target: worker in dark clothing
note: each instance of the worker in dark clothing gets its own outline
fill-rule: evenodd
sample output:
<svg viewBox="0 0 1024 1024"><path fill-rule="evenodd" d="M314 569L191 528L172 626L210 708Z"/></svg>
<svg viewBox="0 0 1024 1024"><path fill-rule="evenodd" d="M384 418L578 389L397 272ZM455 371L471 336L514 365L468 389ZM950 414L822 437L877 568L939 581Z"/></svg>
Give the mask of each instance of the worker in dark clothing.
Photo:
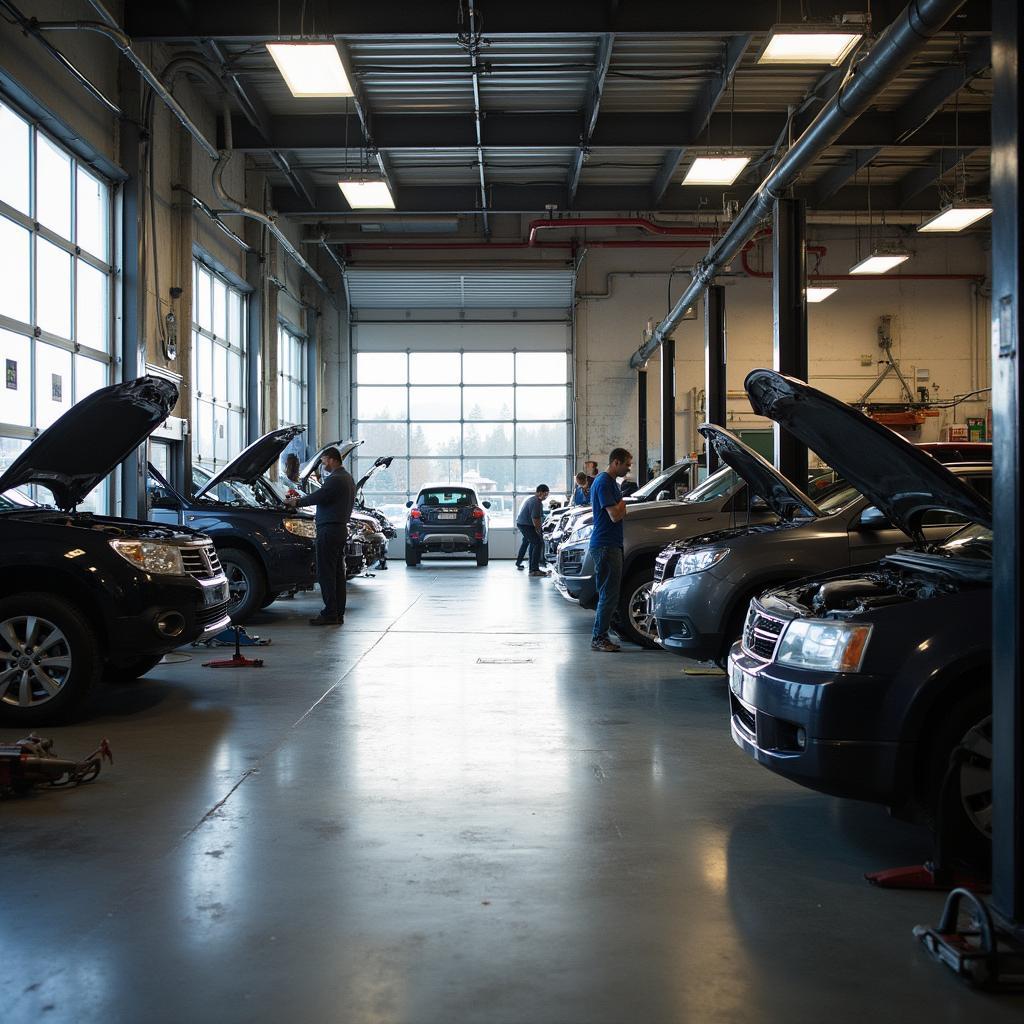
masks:
<svg viewBox="0 0 1024 1024"><path fill-rule="evenodd" d="M535 494L525 501L518 515L516 523L529 550L529 577L547 577L549 573L539 568L543 543L541 531L543 515L543 502L550 492L547 484L539 484L535 490Z"/></svg>
<svg viewBox="0 0 1024 1024"><path fill-rule="evenodd" d="M312 625L343 625L346 602L346 573L345 558L348 535L347 527L353 510L355 497L355 483L350 473L343 468L339 450L334 446L326 448L321 456L322 486L312 494L299 498L287 498L286 502L291 508L316 505L316 543L318 578L324 607L318 616L309 620Z"/></svg>

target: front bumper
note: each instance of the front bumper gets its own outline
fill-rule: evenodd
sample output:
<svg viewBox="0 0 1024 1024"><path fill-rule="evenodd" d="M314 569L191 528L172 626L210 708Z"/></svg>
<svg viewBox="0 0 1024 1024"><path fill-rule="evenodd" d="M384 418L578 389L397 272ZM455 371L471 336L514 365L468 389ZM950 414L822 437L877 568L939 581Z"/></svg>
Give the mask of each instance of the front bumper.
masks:
<svg viewBox="0 0 1024 1024"><path fill-rule="evenodd" d="M652 589L650 600L651 611L655 618L658 642L666 650L677 655L701 661L713 660L721 655L724 638L721 628L721 616L712 609L702 609L700 602L694 600L697 590L708 583L695 575L680 577L670 577ZM713 619L715 628L709 628L710 622L701 622L695 617L694 607L708 612L707 619Z"/></svg>
<svg viewBox="0 0 1024 1024"><path fill-rule="evenodd" d="M595 608L597 601L597 592L592 559L587 548L579 544L574 545L562 545L554 562L555 566L554 577L555 586L565 598L579 602L584 608Z"/></svg>
<svg viewBox="0 0 1024 1024"><path fill-rule="evenodd" d="M898 742L874 735L869 728L858 731L849 724L880 719L891 681L886 677L792 669L752 657L737 642L730 652L728 668L732 738L737 745L755 760L776 773L802 785L830 795L899 806L906 798L896 767L907 754Z"/></svg>

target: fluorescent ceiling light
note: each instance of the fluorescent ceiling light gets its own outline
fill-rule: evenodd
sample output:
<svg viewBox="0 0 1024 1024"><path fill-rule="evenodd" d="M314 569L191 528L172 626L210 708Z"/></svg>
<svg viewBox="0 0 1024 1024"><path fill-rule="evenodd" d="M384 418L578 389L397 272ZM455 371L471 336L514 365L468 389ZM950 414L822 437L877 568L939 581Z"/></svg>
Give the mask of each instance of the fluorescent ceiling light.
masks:
<svg viewBox="0 0 1024 1024"><path fill-rule="evenodd" d="M690 166L682 183L684 185L732 185L750 161L750 157L697 157Z"/></svg>
<svg viewBox="0 0 1024 1024"><path fill-rule="evenodd" d="M292 94L297 98L336 97L352 97L353 93L336 46L332 43L267 43L267 49L281 73Z"/></svg>
<svg viewBox="0 0 1024 1024"><path fill-rule="evenodd" d="M955 232L960 231L982 219L990 215L993 211L991 207L981 206L949 206L919 226L918 232Z"/></svg>
<svg viewBox="0 0 1024 1024"><path fill-rule="evenodd" d="M395 209L395 203L386 182L382 181L338 181L339 186L351 208L356 209Z"/></svg>
<svg viewBox="0 0 1024 1024"><path fill-rule="evenodd" d="M808 303L817 303L822 302L837 291L837 287L829 286L830 287L820 286L808 286L806 289L806 298Z"/></svg>
<svg viewBox="0 0 1024 1024"><path fill-rule="evenodd" d="M850 270L850 274L883 274L906 261L910 258L910 253L904 252L888 251L890 252L876 252L853 266Z"/></svg>
<svg viewBox="0 0 1024 1024"><path fill-rule="evenodd" d="M764 46L757 59L758 64L787 64L840 65L864 35L846 28L838 28L825 24L775 25L770 32Z"/></svg>

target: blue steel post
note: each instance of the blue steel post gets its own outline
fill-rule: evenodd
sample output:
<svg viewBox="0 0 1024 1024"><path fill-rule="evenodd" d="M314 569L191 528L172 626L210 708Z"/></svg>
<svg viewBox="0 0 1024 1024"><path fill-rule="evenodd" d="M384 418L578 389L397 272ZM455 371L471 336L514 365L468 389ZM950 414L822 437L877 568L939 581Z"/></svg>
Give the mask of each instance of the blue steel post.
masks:
<svg viewBox="0 0 1024 1024"><path fill-rule="evenodd" d="M306 308L306 331L307 337L306 352L307 400L305 441L309 458L319 449L320 395L319 388L321 360L320 349L320 312L311 306Z"/></svg>
<svg viewBox="0 0 1024 1024"><path fill-rule="evenodd" d="M675 339L668 338L663 341L661 353L661 466L664 471L676 461L675 429Z"/></svg>
<svg viewBox="0 0 1024 1024"><path fill-rule="evenodd" d="M704 298L705 314L705 421L726 427L726 336L725 287L720 285L713 285L708 288ZM706 445L707 469L709 474L718 468L719 459L712 445Z"/></svg>
<svg viewBox="0 0 1024 1024"><path fill-rule="evenodd" d="M648 481L648 390L647 371L644 367L637 371L638 390L638 435L636 459L637 467L637 481L641 486Z"/></svg>

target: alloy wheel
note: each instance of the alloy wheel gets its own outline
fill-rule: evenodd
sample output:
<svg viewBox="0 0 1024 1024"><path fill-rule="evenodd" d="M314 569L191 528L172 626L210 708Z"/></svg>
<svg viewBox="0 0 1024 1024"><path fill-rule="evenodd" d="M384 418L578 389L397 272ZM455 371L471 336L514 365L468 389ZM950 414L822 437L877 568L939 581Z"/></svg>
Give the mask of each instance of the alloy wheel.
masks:
<svg viewBox="0 0 1024 1024"><path fill-rule="evenodd" d="M228 581L229 589L229 611L233 610L245 602L250 590L250 581L240 566L229 562L224 565L225 575Z"/></svg>
<svg viewBox="0 0 1024 1024"><path fill-rule="evenodd" d="M966 732L958 744L971 753L961 764L959 786L961 803L965 814L978 831L991 840L992 834L992 718L990 714Z"/></svg>
<svg viewBox="0 0 1024 1024"><path fill-rule="evenodd" d="M657 635L654 617L650 610L650 596L654 586L653 581L647 581L634 591L629 601L628 612L630 623L637 633L650 640L655 640Z"/></svg>
<svg viewBox="0 0 1024 1024"><path fill-rule="evenodd" d="M0 702L24 708L42 705L60 694L72 673L72 655L70 643L64 633L52 622L39 615L11 616L0 623Z"/></svg>

